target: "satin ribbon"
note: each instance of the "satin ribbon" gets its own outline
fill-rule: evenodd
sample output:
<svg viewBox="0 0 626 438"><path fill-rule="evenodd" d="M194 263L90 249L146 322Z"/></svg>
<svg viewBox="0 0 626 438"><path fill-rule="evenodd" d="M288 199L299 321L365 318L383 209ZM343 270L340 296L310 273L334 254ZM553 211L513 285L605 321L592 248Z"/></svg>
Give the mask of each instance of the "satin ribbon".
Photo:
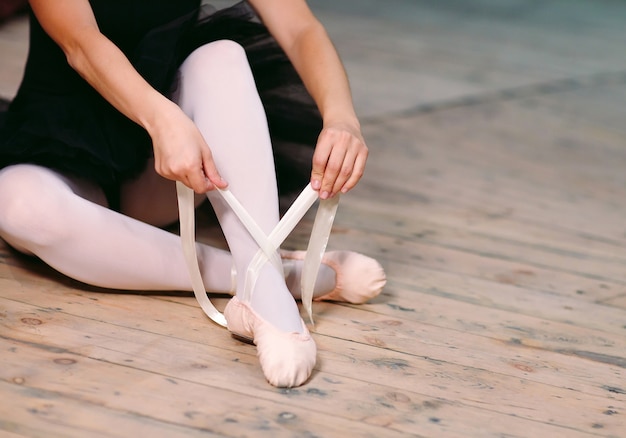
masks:
<svg viewBox="0 0 626 438"><path fill-rule="evenodd" d="M300 194L270 234L266 235L247 211L228 189L218 191L260 247L249 265L245 278L243 300L249 301L257 278L263 265L269 262L283 274L282 262L278 254L279 247L319 197L309 184ZM223 314L217 310L208 297L204 287L199 267L195 243L195 224L194 191L180 182L176 182L180 223L180 233L183 252L190 276L195 297L206 315L216 323L225 327L227 324ZM320 200L305 258L301 280L301 300L312 324L313 323L312 304L314 288L321 263L329 238L339 201L339 195L326 200Z"/></svg>

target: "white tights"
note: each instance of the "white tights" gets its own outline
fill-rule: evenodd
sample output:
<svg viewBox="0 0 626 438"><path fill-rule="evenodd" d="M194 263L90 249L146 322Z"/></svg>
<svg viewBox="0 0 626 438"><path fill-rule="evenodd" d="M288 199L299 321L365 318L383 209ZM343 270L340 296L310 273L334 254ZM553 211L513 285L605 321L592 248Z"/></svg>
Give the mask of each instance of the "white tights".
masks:
<svg viewBox="0 0 626 438"><path fill-rule="evenodd" d="M176 195L174 183L159 177L150 164L143 175L121 188L121 214L106 208L106 200L101 190L89 182L67 177L44 167L23 164L8 167L0 171L0 236L18 250L36 255L52 267L73 278L86 283L107 288L137 290L192 290L178 237L157 227L175 221L177 217ZM179 87L174 99L196 124L211 148L218 170L229 184L229 188L267 234L272 230L279 220L277 189L270 141L265 116L243 49L233 42L219 41L204 46L193 52L181 66ZM238 273L237 294L242 292L244 273L258 246L219 195L209 192L208 197L213 206L232 253L201 244L197 248L206 289L215 292L225 292L231 289L231 268L234 264ZM283 331L301 331L301 325L297 306L282 277L271 265L267 264L258 279L251 299L253 308L263 317ZM327 294L334 286L334 272L323 264L315 295Z"/></svg>

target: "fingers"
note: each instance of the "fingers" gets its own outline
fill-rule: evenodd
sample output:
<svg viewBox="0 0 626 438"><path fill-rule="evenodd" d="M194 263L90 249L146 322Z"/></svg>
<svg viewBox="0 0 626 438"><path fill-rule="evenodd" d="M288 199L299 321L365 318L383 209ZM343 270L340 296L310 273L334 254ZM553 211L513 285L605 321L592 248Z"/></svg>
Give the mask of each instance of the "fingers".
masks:
<svg viewBox="0 0 626 438"><path fill-rule="evenodd" d="M199 194L202 194L215 189L215 188L224 189L228 186L227 182L222 178L217 169L211 155L210 151L207 147L203 154L202 161L202 166L194 171L185 174L182 182Z"/></svg>
<svg viewBox="0 0 626 438"><path fill-rule="evenodd" d="M228 184L223 179L217 169L210 149L201 133L190 118L174 105L174 111L170 113L170 117L166 118L164 123L157 125L159 129L155 129L151 134L154 152L156 172L165 178L182 182L199 194L205 193L216 188L225 189Z"/></svg>
<svg viewBox="0 0 626 438"><path fill-rule="evenodd" d="M186 160L180 159L160 160L155 158L155 170L163 177L173 180L178 180L199 194L205 193L216 188L224 189L229 185L220 175L215 165L209 148L205 147L198 158Z"/></svg>
<svg viewBox="0 0 626 438"><path fill-rule="evenodd" d="M311 184L314 190L320 191L320 196L322 192L322 182L324 179L325 170L332 150L332 146L331 142L326 140L323 132L314 151L312 167ZM328 184L324 187L328 188Z"/></svg>
<svg viewBox="0 0 626 438"><path fill-rule="evenodd" d="M321 199L326 199L335 195L340 192L345 193L353 188L358 182L363 174L368 154L368 150L363 141L360 137L346 130L329 129L322 132L313 157L313 168L311 178L311 182L314 189L319 191Z"/></svg>
<svg viewBox="0 0 626 438"><path fill-rule="evenodd" d="M211 181L207 178L202 168L184 176L181 180L184 184L191 188L197 193L205 193L215 188Z"/></svg>
<svg viewBox="0 0 626 438"><path fill-rule="evenodd" d="M348 179L342 185L340 189L341 193L346 193L353 188L354 188L361 178L363 176L368 155L368 150L366 149L358 153L354 160L354 163L352 171Z"/></svg>
<svg viewBox="0 0 626 438"><path fill-rule="evenodd" d="M229 184L223 179L218 171L212 156L210 149L207 147L203 154L203 172L212 187L208 190L211 190L216 187L220 189L225 189Z"/></svg>
<svg viewBox="0 0 626 438"><path fill-rule="evenodd" d="M352 170L353 162L350 162L349 157L351 155L350 150L340 147L334 147L330 155L325 171L321 189L320 191L322 199L334 196L342 186L339 185L346 181L350 175Z"/></svg>

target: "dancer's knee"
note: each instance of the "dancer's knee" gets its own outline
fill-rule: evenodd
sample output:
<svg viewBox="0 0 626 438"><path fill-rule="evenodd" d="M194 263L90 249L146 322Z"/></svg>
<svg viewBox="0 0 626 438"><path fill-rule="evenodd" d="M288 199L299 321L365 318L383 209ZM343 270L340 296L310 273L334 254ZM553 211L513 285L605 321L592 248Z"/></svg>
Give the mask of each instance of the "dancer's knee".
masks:
<svg viewBox="0 0 626 438"><path fill-rule="evenodd" d="M220 66L227 69L234 66L238 68L244 65L248 65L246 54L242 46L236 42L231 40L219 40L201 46L193 51L186 59L183 64L195 71L197 67L204 67L208 64Z"/></svg>
<svg viewBox="0 0 626 438"><path fill-rule="evenodd" d="M66 213L64 198L72 194L71 190L64 184L60 177L55 178L55 174L50 170L37 166L24 164L12 166L0 170L0 236L10 244L20 250L26 252L34 252L35 248L52 244L67 237L70 232L64 224L68 223L64 218Z"/></svg>
<svg viewBox="0 0 626 438"><path fill-rule="evenodd" d="M199 84L215 85L215 81L222 82L226 80L230 83L235 83L239 81L244 81L249 82L252 78L248 61L245 51L242 46L235 42L230 40L219 40L203 45L192 52L186 59L181 67L181 78L184 84L191 84L195 87Z"/></svg>
<svg viewBox="0 0 626 438"><path fill-rule="evenodd" d="M195 50L188 56L180 67L177 85L170 96L192 119L199 108L203 108L207 103L224 104L226 95L230 101L240 96L258 96L254 78L245 51L242 46L232 40L219 40L203 45Z"/></svg>

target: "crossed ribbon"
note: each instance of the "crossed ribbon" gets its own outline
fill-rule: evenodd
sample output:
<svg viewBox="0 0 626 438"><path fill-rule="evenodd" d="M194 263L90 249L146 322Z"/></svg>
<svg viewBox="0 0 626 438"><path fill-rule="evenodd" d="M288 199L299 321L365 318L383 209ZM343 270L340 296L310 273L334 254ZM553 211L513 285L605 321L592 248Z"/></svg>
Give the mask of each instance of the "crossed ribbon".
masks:
<svg viewBox="0 0 626 438"><path fill-rule="evenodd" d="M265 263L270 262L283 275L283 265L277 250L318 198L318 193L308 184L269 235L265 234L247 211L228 189L218 191L259 246L259 249L250 263L246 273L242 300L249 301L261 269ZM194 191L178 181L176 184L177 190L180 225L180 233L183 251L190 276L195 297L206 315L216 323L225 327L227 323L223 314L218 311L207 296L198 264L195 242L195 224ZM313 323L312 304L314 288L320 266L328 241L338 205L339 195L332 198L320 201L306 252L301 279L301 300L312 324Z"/></svg>

